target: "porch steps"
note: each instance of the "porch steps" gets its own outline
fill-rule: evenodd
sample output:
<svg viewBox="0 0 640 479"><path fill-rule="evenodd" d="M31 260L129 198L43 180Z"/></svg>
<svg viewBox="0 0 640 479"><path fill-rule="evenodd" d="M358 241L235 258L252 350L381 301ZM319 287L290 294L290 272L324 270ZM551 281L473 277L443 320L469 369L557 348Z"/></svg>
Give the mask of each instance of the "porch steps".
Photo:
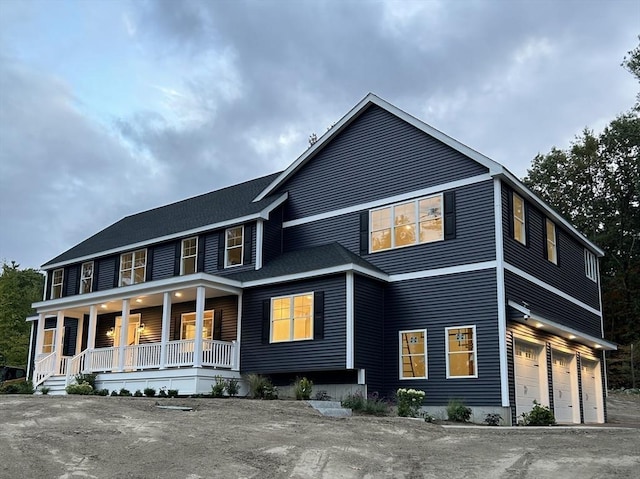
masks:
<svg viewBox="0 0 640 479"><path fill-rule="evenodd" d="M332 417L350 417L352 414L352 410L347 408L342 408L340 401L326 401L308 400L307 403L322 414L322 415Z"/></svg>
<svg viewBox="0 0 640 479"><path fill-rule="evenodd" d="M43 381L45 382L36 388L39 390L43 387L49 388L48 395L65 395L67 394L65 390L66 384L66 376L53 376Z"/></svg>

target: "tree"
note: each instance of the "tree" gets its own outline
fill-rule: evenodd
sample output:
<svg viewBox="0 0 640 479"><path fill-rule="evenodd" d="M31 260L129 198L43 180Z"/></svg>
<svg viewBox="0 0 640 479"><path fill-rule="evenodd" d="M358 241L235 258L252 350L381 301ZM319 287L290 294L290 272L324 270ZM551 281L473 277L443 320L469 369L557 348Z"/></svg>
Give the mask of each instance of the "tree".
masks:
<svg viewBox="0 0 640 479"><path fill-rule="evenodd" d="M29 342L30 324L24 320L34 312L30 304L41 299L44 282L44 276L36 270L32 269L21 270L18 264L12 262L11 264L3 263L0 275L0 355L7 365L26 366L27 362Z"/></svg>

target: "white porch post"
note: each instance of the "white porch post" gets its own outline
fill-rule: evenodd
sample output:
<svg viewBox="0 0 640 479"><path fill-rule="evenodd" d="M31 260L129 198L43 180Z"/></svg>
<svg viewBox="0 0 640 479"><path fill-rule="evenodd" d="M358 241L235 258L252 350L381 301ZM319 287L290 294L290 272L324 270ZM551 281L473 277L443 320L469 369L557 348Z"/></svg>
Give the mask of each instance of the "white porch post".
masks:
<svg viewBox="0 0 640 479"><path fill-rule="evenodd" d="M202 361L202 345L203 337L202 333L203 327L203 321L205 302L205 288L202 286L197 287L196 304L196 319L194 353L193 366L199 368L201 367Z"/></svg>
<svg viewBox="0 0 640 479"><path fill-rule="evenodd" d="M43 350L44 331L45 327L45 314L40 312L39 316L37 329L36 340L35 360L37 361L39 357L43 353L42 348Z"/></svg>
<svg viewBox="0 0 640 479"><path fill-rule="evenodd" d="M77 318L78 324L77 328L76 343L75 355L77 355L81 353L82 344L82 340L84 327L84 314L81 314L79 318Z"/></svg>
<svg viewBox="0 0 640 479"><path fill-rule="evenodd" d="M118 371L123 371L125 364L125 349L127 345L128 332L128 328L130 305L130 299L124 299L122 303L122 308L121 325L119 337L119 344L118 353L119 357L118 366Z"/></svg>
<svg viewBox="0 0 640 479"><path fill-rule="evenodd" d="M61 374L60 365L61 365L62 357L64 325L64 311L61 310L57 312L57 319L55 337L55 343L54 350L56 353L56 368L55 370L56 374Z"/></svg>
<svg viewBox="0 0 640 479"><path fill-rule="evenodd" d="M241 336L242 314L243 294L241 291L238 297L237 312L237 335L236 340L234 346L234 356L232 366L232 370L240 371L240 358Z"/></svg>
<svg viewBox="0 0 640 479"><path fill-rule="evenodd" d="M170 331L170 325L171 309L172 305L171 300L171 292L165 292L163 298L162 330L161 335L160 365L160 369L165 369L167 360L167 345L169 337Z"/></svg>
<svg viewBox="0 0 640 479"><path fill-rule="evenodd" d="M85 364L88 371L92 371L92 364L93 350L95 349L95 345L97 322L97 312L98 310L97 305L90 305L89 321L88 330L87 344L87 348L89 357L88 360L85 360Z"/></svg>

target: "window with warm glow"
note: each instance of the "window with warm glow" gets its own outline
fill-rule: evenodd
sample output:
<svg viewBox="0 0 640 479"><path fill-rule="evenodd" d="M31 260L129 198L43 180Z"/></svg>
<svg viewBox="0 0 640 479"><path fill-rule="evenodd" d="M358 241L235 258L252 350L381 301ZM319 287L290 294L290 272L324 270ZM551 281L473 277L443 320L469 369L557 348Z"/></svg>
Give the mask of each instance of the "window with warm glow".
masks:
<svg viewBox="0 0 640 479"><path fill-rule="evenodd" d="M182 241L181 254L181 274L184 275L188 274L192 274L196 272L197 248L197 236L192 238L185 239Z"/></svg>
<svg viewBox="0 0 640 479"><path fill-rule="evenodd" d="M306 293L304 294L272 298L271 303L271 342L281 342L313 339L313 293Z"/></svg>
<svg viewBox="0 0 640 479"><path fill-rule="evenodd" d="M52 353L54 349L55 337L55 329L45 329L44 331L42 347L42 353L47 354Z"/></svg>
<svg viewBox="0 0 640 479"><path fill-rule="evenodd" d="M182 314L181 319L181 339L195 339L196 335L196 312L190 313ZM203 331L202 338L211 340L213 337L213 324L214 310L204 311L203 324Z"/></svg>
<svg viewBox="0 0 640 479"><path fill-rule="evenodd" d="M525 215L525 207L524 200L520 196L513 192L513 228L514 238L521 243L526 245Z"/></svg>
<svg viewBox="0 0 640 479"><path fill-rule="evenodd" d="M243 237L244 229L243 225L238 227L230 228L226 230L225 239L225 267L240 265L242 265L243 255Z"/></svg>
<svg viewBox="0 0 640 479"><path fill-rule="evenodd" d="M121 255L120 268L120 276L119 285L124 286L141 283L145 281L146 267L146 249L142 249L131 253L125 253Z"/></svg>
<svg viewBox="0 0 640 479"><path fill-rule="evenodd" d="M51 299L57 299L62 297L63 284L64 270L62 269L58 269L53 271L52 279L51 292Z"/></svg>
<svg viewBox="0 0 640 479"><path fill-rule="evenodd" d="M476 356L476 349L475 326L463 326L465 327L445 328L446 338L446 342L447 378L470 378L477 377Z"/></svg>
<svg viewBox="0 0 640 479"><path fill-rule="evenodd" d="M81 269L80 294L90 293L92 290L93 276L93 272L94 266L93 262L86 262L82 264Z"/></svg>
<svg viewBox="0 0 640 479"><path fill-rule="evenodd" d="M375 209L370 212L370 251L373 252L442 240L444 236L442 214L442 195L437 195Z"/></svg>
<svg viewBox="0 0 640 479"><path fill-rule="evenodd" d="M400 344L400 379L427 379L426 340L426 330L414 330L412 331L401 331L399 336Z"/></svg>
<svg viewBox="0 0 640 479"><path fill-rule="evenodd" d="M556 231L555 224L548 219L545 220L546 236L546 245L547 259L554 264L557 264L557 246Z"/></svg>

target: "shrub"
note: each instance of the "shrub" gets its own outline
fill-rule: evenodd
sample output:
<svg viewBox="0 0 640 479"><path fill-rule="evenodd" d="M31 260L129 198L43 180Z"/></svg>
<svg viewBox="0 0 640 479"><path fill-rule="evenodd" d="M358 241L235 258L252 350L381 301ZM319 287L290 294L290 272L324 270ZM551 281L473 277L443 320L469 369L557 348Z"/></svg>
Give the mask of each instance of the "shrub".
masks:
<svg viewBox="0 0 640 479"><path fill-rule="evenodd" d="M159 390L158 395L158 397L164 398L168 397L166 388L164 387L163 387Z"/></svg>
<svg viewBox="0 0 640 479"><path fill-rule="evenodd" d="M368 398L364 398L361 392L357 392L354 394L348 394L341 402L342 407L348 408L358 413L371 415L382 416L387 414L389 410L389 405L386 400L381 399L374 393Z"/></svg>
<svg viewBox="0 0 640 479"><path fill-rule="evenodd" d="M131 392L128 390L124 388L121 388L118 394L119 396L128 397L132 396Z"/></svg>
<svg viewBox="0 0 640 479"><path fill-rule="evenodd" d="M31 381L29 380L27 381L21 381L13 383L6 384L0 387L0 394L34 394L34 389Z"/></svg>
<svg viewBox="0 0 640 479"><path fill-rule="evenodd" d="M65 389L67 394L80 395L89 395L93 394L94 389L90 384L86 382L81 383L68 385Z"/></svg>
<svg viewBox="0 0 640 479"><path fill-rule="evenodd" d="M42 395L48 395L49 391L50 393L50 388L45 386L44 386L40 388L40 393L41 391Z"/></svg>
<svg viewBox="0 0 640 479"><path fill-rule="evenodd" d="M362 412L365 408L365 404L366 400L360 392L357 392L354 394L349 393L346 397L341 400L341 407L352 409L352 411Z"/></svg>
<svg viewBox="0 0 640 479"><path fill-rule="evenodd" d="M499 426L502 420L502 416L500 414L494 413L488 413L485 418L484 421L487 425L492 426Z"/></svg>
<svg viewBox="0 0 640 479"><path fill-rule="evenodd" d="M108 396L109 394L109 390L107 389L102 389L98 390L94 390L94 395L103 396Z"/></svg>
<svg viewBox="0 0 640 479"><path fill-rule="evenodd" d="M247 382L249 387L249 396L254 399L266 399L270 400L278 398L278 389L272 384L271 380L261 375L252 373L245 376Z"/></svg>
<svg viewBox="0 0 640 479"><path fill-rule="evenodd" d="M238 380L235 378L228 378L226 386L228 395L232 397L234 397L238 395L240 389L240 385Z"/></svg>
<svg viewBox="0 0 640 479"><path fill-rule="evenodd" d="M525 426L547 426L556 424L555 418L552 412L549 407L541 405L535 399L533 402L534 406L530 412L522 414L523 422Z"/></svg>
<svg viewBox="0 0 640 479"><path fill-rule="evenodd" d="M329 401L332 399L331 398L327 393L327 391L323 390L321 390L317 392L315 396L315 399L319 401Z"/></svg>
<svg viewBox="0 0 640 479"><path fill-rule="evenodd" d="M465 406L461 400L453 399L448 402L447 411L448 419L455 422L468 422L471 416L471 409Z"/></svg>
<svg viewBox="0 0 640 479"><path fill-rule="evenodd" d="M423 412L421 416L424 420L426 422L430 423L434 423L436 419L434 416L426 412Z"/></svg>
<svg viewBox="0 0 640 479"><path fill-rule="evenodd" d="M143 392L146 397L154 397L156 393L156 389L152 388L146 387Z"/></svg>
<svg viewBox="0 0 640 479"><path fill-rule="evenodd" d="M398 415L404 417L417 417L425 395L424 391L412 389L399 388L396 393L397 401Z"/></svg>
<svg viewBox="0 0 640 479"><path fill-rule="evenodd" d="M313 383L305 377L301 378L302 379L297 379L294 384L295 394L296 400L309 400L311 396L312 389Z"/></svg>
<svg viewBox="0 0 640 479"><path fill-rule="evenodd" d="M79 374L74 377L74 378L77 384L88 383L94 390L96 387L96 381L97 375L95 374Z"/></svg>
<svg viewBox="0 0 640 479"><path fill-rule="evenodd" d="M220 398L224 396L225 386L226 388L225 380L220 376L215 376L215 378L214 378L216 382L215 384L211 386L211 396L215 398Z"/></svg>
<svg viewBox="0 0 640 479"><path fill-rule="evenodd" d="M168 397L173 398L177 398L178 396L178 392L180 392L176 389L169 389L167 392Z"/></svg>
<svg viewBox="0 0 640 479"><path fill-rule="evenodd" d="M115 390L113 390L110 394L110 396L115 397L119 396L118 395L118 392Z"/></svg>
<svg viewBox="0 0 640 479"><path fill-rule="evenodd" d="M143 393L139 390L136 390L133 395L135 397L143 397Z"/></svg>

